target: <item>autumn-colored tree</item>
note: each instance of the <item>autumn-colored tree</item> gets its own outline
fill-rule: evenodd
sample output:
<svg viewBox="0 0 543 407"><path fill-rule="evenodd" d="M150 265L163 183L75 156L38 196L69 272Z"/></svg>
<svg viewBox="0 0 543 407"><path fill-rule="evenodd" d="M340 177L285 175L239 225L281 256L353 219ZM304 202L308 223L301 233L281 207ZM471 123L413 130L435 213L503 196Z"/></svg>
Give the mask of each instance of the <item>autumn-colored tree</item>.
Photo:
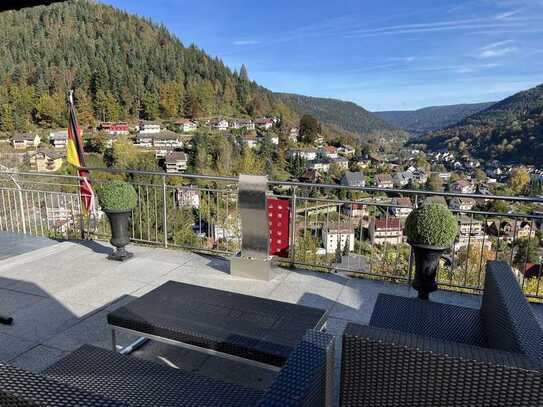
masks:
<svg viewBox="0 0 543 407"><path fill-rule="evenodd" d="M443 188L443 183L440 177L436 174L431 174L427 181L426 186L430 191L432 191L437 192L442 190Z"/></svg>
<svg viewBox="0 0 543 407"><path fill-rule="evenodd" d="M530 181L530 175L525 169L521 168L514 169L510 178L509 179L508 184L510 188L514 194L520 194L524 192L526 188Z"/></svg>
<svg viewBox="0 0 543 407"><path fill-rule="evenodd" d="M120 119L120 108L118 102L110 90L104 90L100 89L97 92L95 100L95 109L97 118L102 121L116 121Z"/></svg>
<svg viewBox="0 0 543 407"><path fill-rule="evenodd" d="M133 144L127 137L121 137L116 141L114 142L111 151L111 165L117 168L131 168L131 165L137 157L139 152L138 147Z"/></svg>
<svg viewBox="0 0 543 407"><path fill-rule="evenodd" d="M10 131L15 130L15 122L14 118L12 105L8 103L3 103L0 107L0 130L5 131Z"/></svg>
<svg viewBox="0 0 543 407"><path fill-rule="evenodd" d="M321 132L322 132L322 128L320 122L313 116L308 114L304 114L300 120L300 125L299 130L302 141L309 143L313 143Z"/></svg>
<svg viewBox="0 0 543 407"><path fill-rule="evenodd" d="M164 83L160 85L159 92L160 100L159 104L161 116L164 118L173 118L178 116L180 108L182 104L181 102L183 99L182 88L182 84L178 82L174 81L169 81Z"/></svg>

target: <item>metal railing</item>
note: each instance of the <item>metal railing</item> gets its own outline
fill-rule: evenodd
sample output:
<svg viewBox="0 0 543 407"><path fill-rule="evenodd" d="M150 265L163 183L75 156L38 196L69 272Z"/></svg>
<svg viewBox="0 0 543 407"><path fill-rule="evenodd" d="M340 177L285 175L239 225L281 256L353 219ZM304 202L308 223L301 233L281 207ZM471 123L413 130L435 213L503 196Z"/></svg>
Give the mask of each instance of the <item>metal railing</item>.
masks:
<svg viewBox="0 0 543 407"><path fill-rule="evenodd" d="M543 216L531 213L532 207L543 202L535 198L376 188L358 188L334 185L294 182L269 181L270 194L276 198L288 200L290 208L288 258L277 257L275 261L288 265L328 271L334 270L372 278L410 283L413 276L412 254L403 234L403 225L408 212L428 199L472 198L477 205L473 208L452 209L459 221L460 233L454 246L448 253L448 261L440 267L438 281L441 287L459 291L478 292L482 289L486 262L495 259L504 260L512 265L528 297L533 300L543 300L543 289L540 285L542 270L539 242L539 230L543 223ZM97 168L91 168L92 183L97 187L109 179L125 179L134 186L138 195L138 204L132 213L131 236L133 242L202 251L223 255L235 254L240 250L241 231L238 208L237 178L212 176ZM1 172L0 177L0 230L27 234L69 239L107 239L110 234L109 225L103 213L99 211L88 216L82 212L78 176L43 173ZM506 213L478 209L493 201L507 201L512 211ZM411 205L395 200L400 197L411 199Z"/></svg>

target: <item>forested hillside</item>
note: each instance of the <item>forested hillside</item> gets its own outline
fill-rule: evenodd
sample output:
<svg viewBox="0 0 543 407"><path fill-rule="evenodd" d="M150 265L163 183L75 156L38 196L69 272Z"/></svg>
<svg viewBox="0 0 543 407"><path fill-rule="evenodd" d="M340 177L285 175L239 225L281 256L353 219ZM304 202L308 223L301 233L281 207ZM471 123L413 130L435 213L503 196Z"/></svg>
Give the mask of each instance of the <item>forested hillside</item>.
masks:
<svg viewBox="0 0 543 407"><path fill-rule="evenodd" d="M488 108L494 104L494 101L489 103L464 104L441 106L437 106L424 108L412 111L394 111L374 112L375 115L395 127L403 129L414 135L421 135L427 132L439 130L457 123L470 116Z"/></svg>
<svg viewBox="0 0 543 407"><path fill-rule="evenodd" d="M93 4L87 1L79 0L54 5L0 13L0 131L25 130L37 125L54 127L65 124L65 94L69 87L75 87L80 120L85 124L96 120L116 120L132 118L152 119L185 116L225 115L291 114L284 105L276 101L273 95L249 80L245 67L239 72L233 72L218 59L213 59L195 46L186 47L164 27L105 5Z"/></svg>
<svg viewBox="0 0 543 407"><path fill-rule="evenodd" d="M495 104L489 108L465 119L456 125L437 132L430 133L419 140L434 148L446 147L457 150L469 152L474 155L487 159L498 159L504 162L520 162L526 164L543 164L543 84L525 91L520 92Z"/></svg>
<svg viewBox="0 0 543 407"><path fill-rule="evenodd" d="M186 46L164 27L106 5L97 4L84 0L76 0L64 3L0 13L0 131L27 130L37 127L66 126L65 99L67 88L75 88L80 121L84 124L91 124L97 121L186 117L275 115L283 117L287 123L294 124L301 113L314 113L331 133L365 133L377 131L396 134L389 125L352 103L287 95L277 95L251 81L245 66L238 72L232 70L194 45Z"/></svg>
<svg viewBox="0 0 543 407"><path fill-rule="evenodd" d="M399 138L407 137L405 133L396 129L394 126L385 122L363 108L354 103L333 99L312 97L293 94L279 93L274 93L279 99L300 115L305 114L310 114L316 117L322 122L332 126L346 130L353 133L363 134L367 137L378 134L390 137Z"/></svg>

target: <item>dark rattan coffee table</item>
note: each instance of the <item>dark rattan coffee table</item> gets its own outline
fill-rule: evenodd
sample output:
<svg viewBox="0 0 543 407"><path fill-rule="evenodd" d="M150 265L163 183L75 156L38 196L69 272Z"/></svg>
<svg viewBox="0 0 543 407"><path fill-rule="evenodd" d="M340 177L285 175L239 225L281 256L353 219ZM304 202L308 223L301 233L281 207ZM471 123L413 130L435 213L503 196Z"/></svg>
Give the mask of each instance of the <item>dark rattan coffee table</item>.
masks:
<svg viewBox="0 0 543 407"><path fill-rule="evenodd" d="M276 370L282 366L290 353L309 329L322 330L326 324L327 314L325 310L197 286L170 281L109 314L107 318L112 330L113 349L116 350L115 331L122 331L138 335L142 337L136 344L124 349L122 353L127 353L148 339L154 340L238 360Z"/></svg>

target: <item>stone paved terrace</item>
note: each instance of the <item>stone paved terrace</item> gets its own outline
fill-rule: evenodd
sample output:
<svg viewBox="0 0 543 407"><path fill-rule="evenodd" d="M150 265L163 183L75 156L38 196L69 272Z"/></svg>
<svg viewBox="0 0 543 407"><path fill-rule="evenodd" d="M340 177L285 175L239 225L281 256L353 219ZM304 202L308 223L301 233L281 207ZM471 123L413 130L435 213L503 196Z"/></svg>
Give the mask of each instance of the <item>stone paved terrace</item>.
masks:
<svg viewBox="0 0 543 407"><path fill-rule="evenodd" d="M188 252L136 246L129 247L136 255L134 259L122 264L109 261L105 258L111 249L105 242L61 242L4 234L0 234L1 255L0 266L0 310L15 318L13 326L0 326L0 361L39 372L69 352L86 343L111 348L111 336L106 324L106 314L112 310L168 281L172 280L327 309L329 313L328 331L339 336L348 321L368 323L378 293L388 293L405 296L414 296L415 292L406 286L302 270L275 269L276 277L268 283L231 277L226 273L227 263L224 259L204 256ZM196 371L231 382L239 382L263 389L274 379L272 372L196 352L150 342L133 355L191 371ZM478 296L439 291L432 296L432 300L478 308L480 300ZM118 341L121 346L129 344L137 338L119 334ZM340 340L337 341L336 378L339 373ZM543 306L533 305L538 316L543 322Z"/></svg>

